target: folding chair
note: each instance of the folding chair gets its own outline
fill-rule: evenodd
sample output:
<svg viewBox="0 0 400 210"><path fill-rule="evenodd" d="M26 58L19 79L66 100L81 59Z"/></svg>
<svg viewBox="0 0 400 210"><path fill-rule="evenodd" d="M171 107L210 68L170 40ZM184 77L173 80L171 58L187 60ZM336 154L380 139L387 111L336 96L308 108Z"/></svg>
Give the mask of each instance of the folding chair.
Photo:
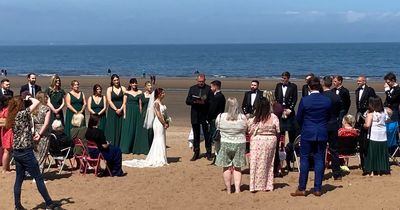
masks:
<svg viewBox="0 0 400 210"><path fill-rule="evenodd" d="M85 163L84 158L86 154L85 155L86 149L86 148L82 140L78 138L74 138L76 139L73 139L74 147L74 151L79 148L83 152L80 154L78 154L74 152L74 157L77 164L79 161L79 169L82 174L84 171L84 167Z"/></svg>
<svg viewBox="0 0 400 210"><path fill-rule="evenodd" d="M66 160L68 159L70 163L71 168L73 168L73 164L71 160L71 157L69 157L71 151L71 147L67 147L60 150L63 153L65 150L65 156L56 156L52 154L49 152L47 156L47 160L49 163L47 170L48 173L50 170L50 168L54 162L61 161L62 163L60 166L58 174L62 174L61 173L64 167ZM57 138L55 134L51 133L50 136L50 141L57 141Z"/></svg>
<svg viewBox="0 0 400 210"><path fill-rule="evenodd" d="M399 139L399 132L398 123L397 121L394 121L386 123L387 138L387 142L389 154L390 159L397 165L400 165L396 158L400 156L400 147L398 139Z"/></svg>
<svg viewBox="0 0 400 210"><path fill-rule="evenodd" d="M349 164L349 158L357 158L358 160L359 166L361 165L361 161L358 146L358 136L339 136L338 139L337 146L337 150L339 158L340 159L344 159L346 163L346 166L350 165Z"/></svg>
<svg viewBox="0 0 400 210"><path fill-rule="evenodd" d="M294 167L295 163L297 168L299 173L300 173L300 162L299 164L300 159L298 154L301 152L299 152L300 150L300 145L301 135L298 135L294 141L293 144L293 150L295 161L293 164L293 169Z"/></svg>
<svg viewBox="0 0 400 210"><path fill-rule="evenodd" d="M99 150L95 142L91 141L88 140L87 145L87 147L85 147L83 161L84 159L84 170L83 174L85 175L86 174L88 169L94 169L95 176L98 176L99 169L103 169L101 168L101 164L102 160L105 164L106 169L110 176L112 176L112 174L109 168L108 167L107 162L104 157L100 151L98 151L98 154L96 158L92 158L90 155L89 151L90 149L95 150Z"/></svg>

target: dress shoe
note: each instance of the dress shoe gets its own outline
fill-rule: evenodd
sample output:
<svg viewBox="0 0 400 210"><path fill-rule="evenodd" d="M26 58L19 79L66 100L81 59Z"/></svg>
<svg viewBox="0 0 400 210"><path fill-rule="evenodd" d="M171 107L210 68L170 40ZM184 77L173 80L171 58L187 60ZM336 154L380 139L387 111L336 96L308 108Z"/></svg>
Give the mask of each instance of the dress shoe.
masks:
<svg viewBox="0 0 400 210"><path fill-rule="evenodd" d="M337 176L339 177L334 177L334 180L337 181L341 181L342 180L342 176Z"/></svg>
<svg viewBox="0 0 400 210"><path fill-rule="evenodd" d="M213 161L213 159L211 153L206 153L206 157L208 161Z"/></svg>
<svg viewBox="0 0 400 210"><path fill-rule="evenodd" d="M323 194L322 193L321 191L316 191L312 193L314 194L312 195L319 197Z"/></svg>
<svg viewBox="0 0 400 210"><path fill-rule="evenodd" d="M193 156L190 160L191 161L197 161L195 160L199 159L199 153L195 152Z"/></svg>
<svg viewBox="0 0 400 210"><path fill-rule="evenodd" d="M216 159L216 155L213 159L212 163L211 164L211 165L215 165Z"/></svg>
<svg viewBox="0 0 400 210"><path fill-rule="evenodd" d="M297 190L293 193L290 193L291 196L295 197L300 196L304 196L302 197L306 196L306 192L304 191Z"/></svg>

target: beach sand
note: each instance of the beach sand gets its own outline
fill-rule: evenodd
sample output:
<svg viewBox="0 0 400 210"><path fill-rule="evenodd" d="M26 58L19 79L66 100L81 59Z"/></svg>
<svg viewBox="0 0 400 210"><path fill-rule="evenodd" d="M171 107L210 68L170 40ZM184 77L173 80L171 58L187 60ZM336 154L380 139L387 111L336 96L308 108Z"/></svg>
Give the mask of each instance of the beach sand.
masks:
<svg viewBox="0 0 400 210"><path fill-rule="evenodd" d="M397 193L400 186L400 168L392 165L392 175L380 177L362 177L360 169L353 169L350 174L341 181L335 181L331 178L323 182L324 195L318 198L312 195L302 198L294 198L288 195L296 189L298 181L298 172L292 172L282 178L275 178L274 192L259 192L254 194L249 192L249 177L248 170L244 169L242 184L243 193L227 195L222 178L222 169L212 165L204 158L194 162L189 161L193 153L188 147L187 139L190 129L189 106L184 105L188 87L196 83L194 78L159 78L157 82L157 87L165 88L167 93L165 103L168 108L168 112L172 119L171 127L167 131L167 156L170 163L167 167L141 169L123 167L128 175L124 177L115 177L97 178L92 174L80 175L78 171L68 172L58 175L54 169L44 175L47 182L47 186L51 196L56 201L60 201L63 209L192 209L337 209L399 209ZM222 78L222 90L226 97L237 97L240 102L243 97L243 92L249 89L251 79L232 79ZM0 198L0 209L13 209L13 188L15 173L9 174L0 174L0 183L2 191ZM61 77L65 91L69 90L69 84L72 79L78 79L86 97L90 96L93 84L98 83L105 89L110 83L109 77ZM28 180L24 182L22 194L22 203L28 209L45 207L43 201L33 182ZM26 77L10 77L12 89L16 95L19 91L19 87L26 82ZM352 103L350 114L355 112L354 90L356 86L356 81L345 81L343 85L351 90ZM274 80L260 80L260 89L272 90L278 81ZM383 81L368 82L378 93L383 91ZM50 78L38 77L38 84L44 87L48 86ZM313 187L313 173L309 174L308 190ZM124 155L122 159L143 158L146 156ZM305 81L295 81L299 90ZM128 84L128 78L121 78L123 86ZM326 178L331 176L331 170L325 170ZM141 88L145 80L138 78ZM357 159L351 161L353 166L357 165ZM214 78L208 78L207 83L211 82ZM204 144L200 148L204 153Z"/></svg>

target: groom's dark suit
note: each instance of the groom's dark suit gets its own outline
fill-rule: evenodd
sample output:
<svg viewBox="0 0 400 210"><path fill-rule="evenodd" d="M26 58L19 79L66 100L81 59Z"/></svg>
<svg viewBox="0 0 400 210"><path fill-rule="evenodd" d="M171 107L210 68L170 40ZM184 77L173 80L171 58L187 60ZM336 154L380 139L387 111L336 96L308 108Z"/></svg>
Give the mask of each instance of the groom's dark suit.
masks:
<svg viewBox="0 0 400 210"><path fill-rule="evenodd" d="M262 99L263 95L263 92L257 89L258 90L253 91L249 91L245 92L245 93L242 104L242 109L244 114L253 114L255 109L255 104L257 104L261 97ZM251 100L251 96L252 94L256 94L255 99L252 105Z"/></svg>

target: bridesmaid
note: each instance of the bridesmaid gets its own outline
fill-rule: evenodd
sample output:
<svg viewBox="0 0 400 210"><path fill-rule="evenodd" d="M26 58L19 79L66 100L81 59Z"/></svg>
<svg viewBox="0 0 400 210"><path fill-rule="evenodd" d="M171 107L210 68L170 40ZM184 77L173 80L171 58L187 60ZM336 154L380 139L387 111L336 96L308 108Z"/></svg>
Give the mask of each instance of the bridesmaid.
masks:
<svg viewBox="0 0 400 210"><path fill-rule="evenodd" d="M144 122L150 98L153 91L151 82L150 81L146 81L145 84L145 89L141 99L142 101L142 118ZM147 137L149 148L152 143L154 134L154 133L152 128L149 129L143 128L144 130L143 137Z"/></svg>
<svg viewBox="0 0 400 210"><path fill-rule="evenodd" d="M65 97L65 92L61 87L61 80L59 76L55 75L51 77L51 83L49 87L45 90L45 92L48 96L48 102L47 104L51 111L50 125L53 125L52 124L55 119L59 119L63 124L64 126L64 121L63 108L65 104L64 95Z"/></svg>
<svg viewBox="0 0 400 210"><path fill-rule="evenodd" d="M115 146L120 147L121 130L122 126L123 114L124 114L123 109L123 98L125 91L126 93L126 88L121 86L119 77L116 73L111 76L111 86L107 88L106 96L108 107L107 114L107 118L105 130L105 135L107 140L111 142L111 144Z"/></svg>
<svg viewBox="0 0 400 210"><path fill-rule="evenodd" d="M88 104L88 111L89 111L91 115L97 115L99 118L99 122L98 129L102 130L104 132L106 124L106 114L105 114L107 106L106 98L102 93L102 88L99 84L95 84L93 88L93 95L89 97L87 102Z"/></svg>
<svg viewBox="0 0 400 210"><path fill-rule="evenodd" d="M147 154L149 149L147 139L140 138L143 130L143 122L141 113L142 111L142 103L141 99L142 97L142 91L138 90L136 77L129 80L129 86L127 91L124 95L124 101L123 99L124 107L124 117L122 129L121 144L121 151L124 153L143 154Z"/></svg>
<svg viewBox="0 0 400 210"><path fill-rule="evenodd" d="M79 113L85 115L84 111L85 111L86 106L86 102L84 93L80 91L79 87L79 83L76 79L71 82L71 91L66 95L65 100L67 108L66 113L65 124L64 131L69 137L70 135L70 131L72 127L71 122L73 115ZM83 120L81 126L85 126L86 125L85 120Z"/></svg>

